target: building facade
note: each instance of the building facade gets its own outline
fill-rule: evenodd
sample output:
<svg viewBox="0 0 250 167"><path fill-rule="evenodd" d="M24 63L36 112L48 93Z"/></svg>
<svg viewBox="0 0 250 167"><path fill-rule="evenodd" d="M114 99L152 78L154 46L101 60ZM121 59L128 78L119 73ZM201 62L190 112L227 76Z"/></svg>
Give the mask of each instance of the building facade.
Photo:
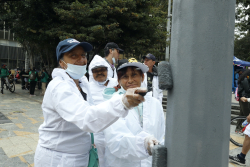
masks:
<svg viewBox="0 0 250 167"><path fill-rule="evenodd" d="M12 33L9 31L4 30L0 30L0 65L2 64L6 64L8 69L16 69L17 67L22 68L26 67L25 66L25 53L23 50L21 45L16 41L15 40L14 33Z"/></svg>

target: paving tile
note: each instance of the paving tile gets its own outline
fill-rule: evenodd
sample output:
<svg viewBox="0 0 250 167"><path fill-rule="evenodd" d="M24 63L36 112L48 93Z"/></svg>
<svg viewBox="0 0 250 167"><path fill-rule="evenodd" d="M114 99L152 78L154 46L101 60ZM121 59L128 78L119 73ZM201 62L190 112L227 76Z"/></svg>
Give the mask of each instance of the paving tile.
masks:
<svg viewBox="0 0 250 167"><path fill-rule="evenodd" d="M38 133L36 134L27 135L29 136L35 140L36 141L40 140L39 139L39 134Z"/></svg>
<svg viewBox="0 0 250 167"><path fill-rule="evenodd" d="M25 131L12 131L18 136L23 136L33 134L33 133Z"/></svg>
<svg viewBox="0 0 250 167"><path fill-rule="evenodd" d="M36 150L36 149L38 142L34 141L32 142L26 143L26 144L34 153Z"/></svg>
<svg viewBox="0 0 250 167"><path fill-rule="evenodd" d="M0 138L6 138L16 136L16 134L12 131L8 130L6 131L2 131L0 134Z"/></svg>
<svg viewBox="0 0 250 167"><path fill-rule="evenodd" d="M0 141L0 147L7 146L13 146L13 144L10 139L6 138L1 138Z"/></svg>
<svg viewBox="0 0 250 167"><path fill-rule="evenodd" d="M1 147L3 148L3 150L8 157L11 158L11 157L16 155L17 154L16 151L16 146L12 145L13 146L5 146Z"/></svg>
<svg viewBox="0 0 250 167"><path fill-rule="evenodd" d="M3 164L6 160L7 162L8 157L5 153L2 148L0 148L0 166L3 166L1 164Z"/></svg>
<svg viewBox="0 0 250 167"><path fill-rule="evenodd" d="M34 151L29 147L25 144L21 144L23 145L17 145L16 147L16 151L15 149L16 153L16 156L20 155L33 154L34 154Z"/></svg>
<svg viewBox="0 0 250 167"><path fill-rule="evenodd" d="M23 155L23 157L30 165L30 167L33 163L34 165L34 155L36 154L29 154L27 155Z"/></svg>
<svg viewBox="0 0 250 167"><path fill-rule="evenodd" d="M22 124L18 123L15 125L21 129L23 129L24 128Z"/></svg>
<svg viewBox="0 0 250 167"><path fill-rule="evenodd" d="M23 144L25 139L28 139L26 137L20 136L15 136L13 137L9 137L9 138L13 144L14 145L18 145Z"/></svg>
<svg viewBox="0 0 250 167"><path fill-rule="evenodd" d="M4 162L1 166L2 167L27 167L28 165L28 164L21 161L19 157L13 157L15 158L11 158Z"/></svg>

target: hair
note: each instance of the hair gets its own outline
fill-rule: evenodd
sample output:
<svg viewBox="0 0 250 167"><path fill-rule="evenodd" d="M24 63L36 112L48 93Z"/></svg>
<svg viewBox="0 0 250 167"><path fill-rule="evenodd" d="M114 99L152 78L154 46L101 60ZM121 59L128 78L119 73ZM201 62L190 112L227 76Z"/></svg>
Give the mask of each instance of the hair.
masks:
<svg viewBox="0 0 250 167"><path fill-rule="evenodd" d="M128 67L122 68L121 70L117 71L118 81L119 83L119 81L122 77L123 76L125 75L129 67L130 68L131 68L132 71L139 71L140 75L143 76L143 72L140 70L136 70L139 68L134 66L130 66Z"/></svg>
<svg viewBox="0 0 250 167"><path fill-rule="evenodd" d="M245 77L250 76L250 70L246 70L246 71L242 73L238 80L238 84L239 84L243 81Z"/></svg>
<svg viewBox="0 0 250 167"><path fill-rule="evenodd" d="M104 54L106 58L110 53L110 50L108 49L104 49ZM113 48L109 48L113 50L115 49Z"/></svg>
<svg viewBox="0 0 250 167"><path fill-rule="evenodd" d="M43 71L49 75L45 67L44 66L42 70L45 70Z"/></svg>
<svg viewBox="0 0 250 167"><path fill-rule="evenodd" d="M59 60L64 60L63 57L63 55L58 61L58 67L56 68L63 68L61 67L59 62L61 61Z"/></svg>

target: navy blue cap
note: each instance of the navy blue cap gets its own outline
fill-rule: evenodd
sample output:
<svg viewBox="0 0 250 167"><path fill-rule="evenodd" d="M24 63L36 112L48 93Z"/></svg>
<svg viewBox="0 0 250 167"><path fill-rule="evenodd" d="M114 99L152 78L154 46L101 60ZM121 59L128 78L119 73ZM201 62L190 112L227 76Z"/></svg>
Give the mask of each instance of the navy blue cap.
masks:
<svg viewBox="0 0 250 167"><path fill-rule="evenodd" d="M156 59L154 55L150 53L149 53L145 56L143 56L143 59L147 58L152 60L153 61L157 60Z"/></svg>
<svg viewBox="0 0 250 167"><path fill-rule="evenodd" d="M91 51L93 47L90 43L86 42L80 42L75 39L71 38L67 38L69 39L66 39L60 42L59 43L57 46L56 51L57 61L59 61L63 55L63 53L69 52L71 50L77 46L81 46L84 50L86 52L87 52Z"/></svg>

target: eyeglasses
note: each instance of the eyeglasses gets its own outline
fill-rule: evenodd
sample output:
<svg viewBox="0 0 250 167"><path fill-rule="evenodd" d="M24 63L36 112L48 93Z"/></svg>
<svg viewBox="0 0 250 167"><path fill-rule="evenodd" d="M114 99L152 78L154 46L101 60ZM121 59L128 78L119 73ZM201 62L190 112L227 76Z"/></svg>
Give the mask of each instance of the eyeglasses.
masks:
<svg viewBox="0 0 250 167"><path fill-rule="evenodd" d="M92 69L93 74L94 73L98 73L107 71L107 68L103 67L104 68L100 68Z"/></svg>

